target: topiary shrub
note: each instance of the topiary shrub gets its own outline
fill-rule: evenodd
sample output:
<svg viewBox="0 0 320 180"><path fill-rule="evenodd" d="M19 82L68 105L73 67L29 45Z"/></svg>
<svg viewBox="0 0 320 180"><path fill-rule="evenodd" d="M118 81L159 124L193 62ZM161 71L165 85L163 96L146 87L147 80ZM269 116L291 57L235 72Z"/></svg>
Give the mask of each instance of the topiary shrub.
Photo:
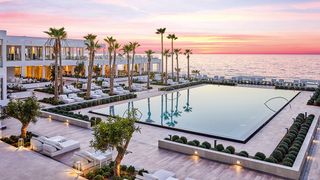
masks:
<svg viewBox="0 0 320 180"><path fill-rule="evenodd" d="M229 154L233 154L234 153L230 153L232 152L228 149L224 149L226 150L221 151Z"/></svg>
<svg viewBox="0 0 320 180"><path fill-rule="evenodd" d="M180 139L177 139L173 142L182 143L183 145L184 142L179 138Z"/></svg>
<svg viewBox="0 0 320 180"><path fill-rule="evenodd" d="M206 149L210 149L211 148L211 144L209 142L205 141L202 143L203 147L204 145Z"/></svg>
<svg viewBox="0 0 320 180"><path fill-rule="evenodd" d="M232 146L228 146L225 148L231 152L231 154L233 154L235 153L235 148Z"/></svg>
<svg viewBox="0 0 320 180"><path fill-rule="evenodd" d="M183 142L185 144L188 142L186 137L182 136L180 138Z"/></svg>
<svg viewBox="0 0 320 180"><path fill-rule="evenodd" d="M216 150L219 151L223 151L224 150L224 146L222 144L218 144L216 147Z"/></svg>
<svg viewBox="0 0 320 180"><path fill-rule="evenodd" d="M127 168L127 172L132 175L133 174L135 173L135 167L134 166L130 166Z"/></svg>
<svg viewBox="0 0 320 180"><path fill-rule="evenodd" d="M265 160L266 158L265 154L260 152L257 152L254 157L257 158L259 158L261 160Z"/></svg>
<svg viewBox="0 0 320 180"><path fill-rule="evenodd" d="M207 149L205 145L202 144L198 146L200 147L201 148Z"/></svg>
<svg viewBox="0 0 320 180"><path fill-rule="evenodd" d="M195 142L194 141L190 141L186 144L193 146L197 146Z"/></svg>
<svg viewBox="0 0 320 180"><path fill-rule="evenodd" d="M271 156L275 158L278 162L281 162L283 158L283 153L281 151L277 150L275 150L272 154Z"/></svg>
<svg viewBox="0 0 320 180"><path fill-rule="evenodd" d="M271 156L267 158L264 160L267 162L273 163L277 163L278 161L273 157Z"/></svg>
<svg viewBox="0 0 320 180"><path fill-rule="evenodd" d="M288 166L291 167L293 166L293 161L289 159L284 159L284 162L283 160L282 165Z"/></svg>
<svg viewBox="0 0 320 180"><path fill-rule="evenodd" d="M91 180L104 180L104 177L101 175L97 175Z"/></svg>
<svg viewBox="0 0 320 180"><path fill-rule="evenodd" d="M197 140L193 140L193 141L196 145L197 146L201 145L199 144L201 143Z"/></svg>
<svg viewBox="0 0 320 180"><path fill-rule="evenodd" d="M171 141L175 141L180 138L179 137L178 135L177 135L173 135L171 139L173 140Z"/></svg>
<svg viewBox="0 0 320 180"><path fill-rule="evenodd" d="M245 157L249 157L249 154L245 151L240 151L237 155Z"/></svg>

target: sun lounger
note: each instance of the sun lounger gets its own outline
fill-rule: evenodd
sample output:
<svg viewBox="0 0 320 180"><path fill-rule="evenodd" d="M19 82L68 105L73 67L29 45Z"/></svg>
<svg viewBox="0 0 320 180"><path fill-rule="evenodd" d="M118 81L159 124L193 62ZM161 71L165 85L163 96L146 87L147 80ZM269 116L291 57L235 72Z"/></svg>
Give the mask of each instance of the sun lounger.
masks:
<svg viewBox="0 0 320 180"><path fill-rule="evenodd" d="M73 85L67 85L67 88L73 92L80 92L80 89L75 88Z"/></svg>
<svg viewBox="0 0 320 180"><path fill-rule="evenodd" d="M72 158L73 160L74 165L79 162L81 163L81 170L87 170L97 166L102 166L100 165L105 164L108 162L112 160L112 152L110 151L105 152L105 153L98 151L93 152L87 151L77 151L79 152L75 152Z"/></svg>
<svg viewBox="0 0 320 180"><path fill-rule="evenodd" d="M41 153L49 156L52 157L66 153L74 150L80 148L80 143L77 141L73 140L69 140L61 136L57 136L49 138L43 137L45 136L42 136L38 137L32 137L31 142L31 149L32 149Z"/></svg>
<svg viewBox="0 0 320 180"><path fill-rule="evenodd" d="M175 85L179 83L173 81L172 79L168 79L167 82L168 85Z"/></svg>
<svg viewBox="0 0 320 180"><path fill-rule="evenodd" d="M68 98L67 95L59 95L59 100L60 100L67 104L70 103L72 103L76 101L73 99Z"/></svg>
<svg viewBox="0 0 320 180"><path fill-rule="evenodd" d="M90 97L94 99L100 98L103 96L100 95L95 93L95 91L91 91L90 93Z"/></svg>
<svg viewBox="0 0 320 180"><path fill-rule="evenodd" d="M68 93L72 93L73 91L69 89L65 86L63 86L63 93L68 94Z"/></svg>
<svg viewBox="0 0 320 180"><path fill-rule="evenodd" d="M96 93L94 94L100 95L102 97L109 97L109 95L105 93L102 93L104 92L100 89L98 90L93 91Z"/></svg>
<svg viewBox="0 0 320 180"><path fill-rule="evenodd" d="M67 96L71 99L73 99L77 102L81 102L85 100L84 99L80 97L77 96L77 94L73 93L72 93Z"/></svg>

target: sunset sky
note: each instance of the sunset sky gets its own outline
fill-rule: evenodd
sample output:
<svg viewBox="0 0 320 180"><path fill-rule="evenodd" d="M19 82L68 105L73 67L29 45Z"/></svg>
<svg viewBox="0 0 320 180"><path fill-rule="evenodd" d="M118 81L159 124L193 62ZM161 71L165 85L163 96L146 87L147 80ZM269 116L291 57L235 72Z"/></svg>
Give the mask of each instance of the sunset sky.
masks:
<svg viewBox="0 0 320 180"><path fill-rule="evenodd" d="M7 30L9 35L37 36L45 37L44 31L51 27L65 27L69 38L81 38L88 33L96 33L101 40L106 36L114 36L122 43L129 41L138 41L142 45L139 52L150 48L159 52L160 37L154 33L157 28L166 27L168 33L174 33L180 38L174 43L177 48L191 48L196 53L299 53L320 54L320 1L296 0L177 0L0 0L0 29ZM169 41L165 39L167 49Z"/></svg>

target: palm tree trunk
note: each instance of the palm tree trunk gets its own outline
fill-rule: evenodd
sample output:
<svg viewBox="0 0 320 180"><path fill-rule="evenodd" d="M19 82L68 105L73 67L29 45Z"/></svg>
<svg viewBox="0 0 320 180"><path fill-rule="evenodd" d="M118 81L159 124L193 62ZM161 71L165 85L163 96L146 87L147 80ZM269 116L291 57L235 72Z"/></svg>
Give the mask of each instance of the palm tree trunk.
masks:
<svg viewBox="0 0 320 180"><path fill-rule="evenodd" d="M131 69L130 81L131 85L133 82L133 78L134 66L135 54L135 50L133 50L132 61L132 68L131 66L132 71Z"/></svg>
<svg viewBox="0 0 320 180"><path fill-rule="evenodd" d="M165 76L165 84L167 84L168 76L168 71L167 73L168 65L168 57L166 54L166 63Z"/></svg>
<svg viewBox="0 0 320 180"><path fill-rule="evenodd" d="M147 89L151 88L150 87L150 61L152 60L148 60L148 65L147 70L148 74L147 83Z"/></svg>
<svg viewBox="0 0 320 180"><path fill-rule="evenodd" d="M177 76L177 81L179 84L179 67L178 58L178 54L176 54L176 58L177 68L177 74L176 72Z"/></svg>
<svg viewBox="0 0 320 180"><path fill-rule="evenodd" d="M62 60L62 54L61 49L62 51L61 47L62 49L61 45L61 41L59 40L58 39L59 53L59 72L60 86L59 85L60 90L60 94L63 94L63 78L62 73L63 75Z"/></svg>
<svg viewBox="0 0 320 180"><path fill-rule="evenodd" d="M127 68L128 82L128 88L130 92L131 90L131 85L130 70L130 57L128 53L127 55Z"/></svg>
<svg viewBox="0 0 320 180"><path fill-rule="evenodd" d="M163 34L161 34L161 83L163 83L163 78L164 80L163 71L164 73L163 69L164 67L163 56Z"/></svg>
<svg viewBox="0 0 320 180"><path fill-rule="evenodd" d="M171 45L171 53L172 57L171 55L172 59L172 69L171 67L172 71L172 80L174 76L174 70L173 65L174 67L173 63L174 65L174 59L173 54L174 56L173 49L173 40L172 38Z"/></svg>
<svg viewBox="0 0 320 180"><path fill-rule="evenodd" d="M187 57L187 73L188 81L190 78L190 73L189 60L189 54Z"/></svg>
<svg viewBox="0 0 320 180"><path fill-rule="evenodd" d="M27 128L29 124L30 123L26 124L22 124L21 131L21 138L26 138L27 132Z"/></svg>
<svg viewBox="0 0 320 180"><path fill-rule="evenodd" d="M114 50L114 54L112 66L112 71L110 81L110 92L112 96L113 93L114 83L114 79L116 72L116 50Z"/></svg>
<svg viewBox="0 0 320 180"><path fill-rule="evenodd" d="M90 97L91 89L92 77L93 65L94 57L94 53L92 52L90 52L89 59L88 74L87 89L86 94L86 98L89 99Z"/></svg>
<svg viewBox="0 0 320 180"><path fill-rule="evenodd" d="M110 50L109 55L109 64L110 70L109 75L110 79L109 84L110 82L109 86L110 84L110 95L113 95L113 68L112 59L112 55L111 57L112 52Z"/></svg>
<svg viewBox="0 0 320 180"><path fill-rule="evenodd" d="M56 50L55 55L55 67L53 68L55 68L54 72L55 70L54 81L54 97L55 101L59 101L58 100L59 91L58 86L59 88L58 83L58 73L59 75L58 71L59 73L58 66L58 53Z"/></svg>

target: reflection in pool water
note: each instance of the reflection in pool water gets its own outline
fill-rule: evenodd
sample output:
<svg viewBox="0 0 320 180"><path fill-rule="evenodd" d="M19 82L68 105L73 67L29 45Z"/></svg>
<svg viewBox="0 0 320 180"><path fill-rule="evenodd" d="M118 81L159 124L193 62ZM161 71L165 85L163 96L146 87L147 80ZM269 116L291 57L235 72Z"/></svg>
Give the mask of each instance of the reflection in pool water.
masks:
<svg viewBox="0 0 320 180"><path fill-rule="evenodd" d="M142 114L138 121L150 124L170 128L174 128L179 130L190 131L195 133L239 141L245 141L260 127L272 117L276 113L267 108L269 107L278 112L288 102L285 99L291 100L299 92L281 90L253 88L220 86L210 85L203 86L165 94L118 105L108 107L95 110L92 112L107 115L115 115L124 116L128 111L132 111L133 108L137 108ZM273 99L268 102L268 107L264 103L275 97L284 97L284 99L279 98Z"/></svg>

